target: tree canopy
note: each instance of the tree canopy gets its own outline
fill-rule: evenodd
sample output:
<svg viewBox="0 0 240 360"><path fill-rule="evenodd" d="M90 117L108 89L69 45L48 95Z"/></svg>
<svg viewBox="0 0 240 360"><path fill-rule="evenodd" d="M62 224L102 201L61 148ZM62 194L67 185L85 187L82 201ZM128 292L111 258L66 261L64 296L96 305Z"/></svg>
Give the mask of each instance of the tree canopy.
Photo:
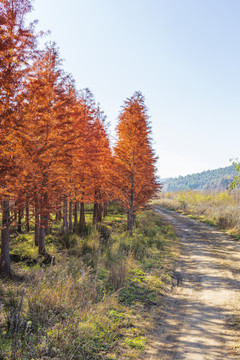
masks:
<svg viewBox="0 0 240 360"><path fill-rule="evenodd" d="M49 43L42 49L38 48L34 25L25 26L25 17L32 8L30 0L0 0L0 85L1 89L0 106L0 195L2 214L0 270L10 275L9 236L11 224L16 225L20 233L24 214L28 230L31 222L35 228L35 243L41 255L47 256L45 249L45 239L53 214L63 221L62 232L72 231L78 220L76 216L80 202L80 224L85 225L84 203L94 203L93 223L100 222L109 202L115 200L121 203L128 213L128 225L131 232L135 214L156 194L160 187L155 175L156 157L152 149L150 134L151 130L143 96L139 91L124 103L117 128L118 140L113 150L111 150L106 117L89 89L81 91L77 90L72 76L64 71L58 49L55 44ZM74 210L74 224L71 223Z"/></svg>

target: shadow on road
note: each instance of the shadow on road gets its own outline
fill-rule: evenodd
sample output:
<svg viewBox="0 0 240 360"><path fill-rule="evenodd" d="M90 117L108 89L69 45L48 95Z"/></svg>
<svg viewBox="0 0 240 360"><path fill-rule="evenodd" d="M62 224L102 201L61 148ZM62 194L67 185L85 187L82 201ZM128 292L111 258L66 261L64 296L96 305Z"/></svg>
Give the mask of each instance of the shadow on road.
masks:
<svg viewBox="0 0 240 360"><path fill-rule="evenodd" d="M211 227L167 210L161 209L160 213L163 218L172 224L175 228L180 240L180 248L181 256L176 270L181 274L182 283L169 294L156 321L155 331L152 335L151 347L144 359L179 360L177 359L193 360L208 359L221 360L240 359L233 354L236 335L239 335L238 315L240 311L240 298L239 294L240 284L240 245L224 234Z"/></svg>

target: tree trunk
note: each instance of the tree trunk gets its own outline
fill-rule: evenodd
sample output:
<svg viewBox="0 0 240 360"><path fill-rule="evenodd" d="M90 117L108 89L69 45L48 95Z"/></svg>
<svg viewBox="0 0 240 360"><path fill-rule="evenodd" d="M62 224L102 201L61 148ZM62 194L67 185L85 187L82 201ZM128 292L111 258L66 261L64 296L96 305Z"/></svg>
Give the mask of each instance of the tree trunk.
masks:
<svg viewBox="0 0 240 360"><path fill-rule="evenodd" d="M16 207L17 205L15 201L14 212L14 225L18 224L17 223L17 211Z"/></svg>
<svg viewBox="0 0 240 360"><path fill-rule="evenodd" d="M69 204L69 230L72 231L73 230L72 217L72 202L70 199Z"/></svg>
<svg viewBox="0 0 240 360"><path fill-rule="evenodd" d="M63 234L66 234L68 230L67 214L67 199L68 198L64 197L63 206Z"/></svg>
<svg viewBox="0 0 240 360"><path fill-rule="evenodd" d="M62 214L61 210L57 210L56 213L55 220L57 221L61 221L62 219Z"/></svg>
<svg viewBox="0 0 240 360"><path fill-rule="evenodd" d="M102 204L98 204L97 218L97 222L102 222L103 207Z"/></svg>
<svg viewBox="0 0 240 360"><path fill-rule="evenodd" d="M108 203L104 203L103 210L103 217L106 217L108 215L107 204Z"/></svg>
<svg viewBox="0 0 240 360"><path fill-rule="evenodd" d="M45 240L46 230L48 222L48 198L47 193L45 193L41 195L40 212L40 222L39 239L38 246L39 254L44 255L46 254L45 247Z"/></svg>
<svg viewBox="0 0 240 360"><path fill-rule="evenodd" d="M96 202L94 203L93 220L93 224L97 223L102 222L102 216L103 208L102 204Z"/></svg>
<svg viewBox="0 0 240 360"><path fill-rule="evenodd" d="M41 214L40 217L40 223L39 238L38 247L38 251L40 255L45 255L45 230L47 218L46 217L44 214Z"/></svg>
<svg viewBox="0 0 240 360"><path fill-rule="evenodd" d="M80 225L84 225L86 224L85 217L85 209L84 202L81 202L80 205Z"/></svg>
<svg viewBox="0 0 240 360"><path fill-rule="evenodd" d="M9 200L3 200L2 203L2 220L1 241L1 247L0 264L0 268L1 272L2 272L8 275L8 276L11 275L10 261L9 248L9 237L10 217L9 204Z"/></svg>
<svg viewBox="0 0 240 360"><path fill-rule="evenodd" d="M93 224L96 224L97 223L98 213L98 203L96 202L94 202L93 217Z"/></svg>
<svg viewBox="0 0 240 360"><path fill-rule="evenodd" d="M78 204L76 201L74 204L74 229L77 229L78 219Z"/></svg>
<svg viewBox="0 0 240 360"><path fill-rule="evenodd" d="M129 213L128 224L128 228L131 236L133 235L133 231L134 217L132 212Z"/></svg>
<svg viewBox="0 0 240 360"><path fill-rule="evenodd" d="M19 209L18 212L18 225L17 229L18 233L21 233L22 231L22 226L21 228L22 223L21 225L22 219L22 209Z"/></svg>
<svg viewBox="0 0 240 360"><path fill-rule="evenodd" d="M130 232L131 237L133 234L134 215L133 201L134 199L134 179L132 174L131 194L130 192L130 207L128 215L128 228Z"/></svg>
<svg viewBox="0 0 240 360"><path fill-rule="evenodd" d="M39 219L39 207L38 198L36 194L35 199L35 235L34 239L35 243L35 246L38 246L39 242L39 237L40 229L39 224L40 226Z"/></svg>
<svg viewBox="0 0 240 360"><path fill-rule="evenodd" d="M26 206L26 211L25 215L26 225L26 231L28 232L30 231L29 218L29 204L27 199Z"/></svg>
<svg viewBox="0 0 240 360"><path fill-rule="evenodd" d="M45 236L49 235L49 217L47 213L46 218L45 222L46 220L45 231Z"/></svg>

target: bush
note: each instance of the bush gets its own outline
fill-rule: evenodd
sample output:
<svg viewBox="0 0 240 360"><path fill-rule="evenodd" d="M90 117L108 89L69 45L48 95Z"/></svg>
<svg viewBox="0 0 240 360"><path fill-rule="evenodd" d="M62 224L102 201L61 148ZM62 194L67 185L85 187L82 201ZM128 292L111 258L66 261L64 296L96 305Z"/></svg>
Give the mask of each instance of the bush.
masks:
<svg viewBox="0 0 240 360"><path fill-rule="evenodd" d="M78 227L78 234L83 237L88 236L92 233L93 227L91 224L79 224Z"/></svg>
<svg viewBox="0 0 240 360"><path fill-rule="evenodd" d="M14 240L14 242L20 243L27 242L29 239L29 235L25 234L21 234L17 236Z"/></svg>
<svg viewBox="0 0 240 360"><path fill-rule="evenodd" d="M53 243L54 242L54 238L53 235L50 234L46 236L45 239L45 243L48 244Z"/></svg>
<svg viewBox="0 0 240 360"><path fill-rule="evenodd" d="M234 220L231 214L225 214L224 216L220 216L217 221L217 226L221 229L226 229L230 228L235 225L234 222Z"/></svg>
<svg viewBox="0 0 240 360"><path fill-rule="evenodd" d="M131 251L135 259L140 260L142 260L146 253L147 249L147 243L145 237L139 235L134 237L132 242Z"/></svg>
<svg viewBox="0 0 240 360"><path fill-rule="evenodd" d="M38 248L34 246L33 245L33 239L27 235L19 235L11 244L10 253L10 257L12 261L17 262L24 262L30 265L30 264L34 264L37 262L38 256Z"/></svg>
<svg viewBox="0 0 240 360"><path fill-rule="evenodd" d="M100 252L100 250L99 237L93 234L86 238L78 238L77 241L76 245L72 247L68 250L68 254L76 257L80 258L85 265L89 266L94 269L95 269L98 263Z"/></svg>
<svg viewBox="0 0 240 360"><path fill-rule="evenodd" d="M60 236L60 242L63 247L67 249L74 247L77 243L78 239L77 241L77 236L76 234L68 233L67 234Z"/></svg>
<svg viewBox="0 0 240 360"><path fill-rule="evenodd" d="M97 225L97 230L99 234L101 246L102 244L105 248L109 244L111 236L111 229L107 225L100 223L98 224Z"/></svg>
<svg viewBox="0 0 240 360"><path fill-rule="evenodd" d="M111 214L123 214L123 209L122 205L121 205L115 201L113 202L112 202L109 204L107 210L108 208L108 213Z"/></svg>
<svg viewBox="0 0 240 360"><path fill-rule="evenodd" d="M127 266L126 261L122 261L116 263L112 263L110 267L109 268L109 274L107 279L107 283L106 285L107 289L110 289L115 291L122 287L126 278L127 272Z"/></svg>

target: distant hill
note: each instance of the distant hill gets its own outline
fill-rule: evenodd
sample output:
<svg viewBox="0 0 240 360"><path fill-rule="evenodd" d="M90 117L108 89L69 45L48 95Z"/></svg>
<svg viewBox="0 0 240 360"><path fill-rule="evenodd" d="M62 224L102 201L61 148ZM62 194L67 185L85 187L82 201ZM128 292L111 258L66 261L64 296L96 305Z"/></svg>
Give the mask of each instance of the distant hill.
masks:
<svg viewBox="0 0 240 360"><path fill-rule="evenodd" d="M163 187L162 192L177 192L182 190L185 191L191 190L202 191L209 191L214 190L220 191L226 189L227 185L231 182L233 178L236 174L235 166L232 165L227 167L221 168L214 170L210 170L199 173L194 174L185 176L180 176L177 178L170 178L163 182Z"/></svg>

